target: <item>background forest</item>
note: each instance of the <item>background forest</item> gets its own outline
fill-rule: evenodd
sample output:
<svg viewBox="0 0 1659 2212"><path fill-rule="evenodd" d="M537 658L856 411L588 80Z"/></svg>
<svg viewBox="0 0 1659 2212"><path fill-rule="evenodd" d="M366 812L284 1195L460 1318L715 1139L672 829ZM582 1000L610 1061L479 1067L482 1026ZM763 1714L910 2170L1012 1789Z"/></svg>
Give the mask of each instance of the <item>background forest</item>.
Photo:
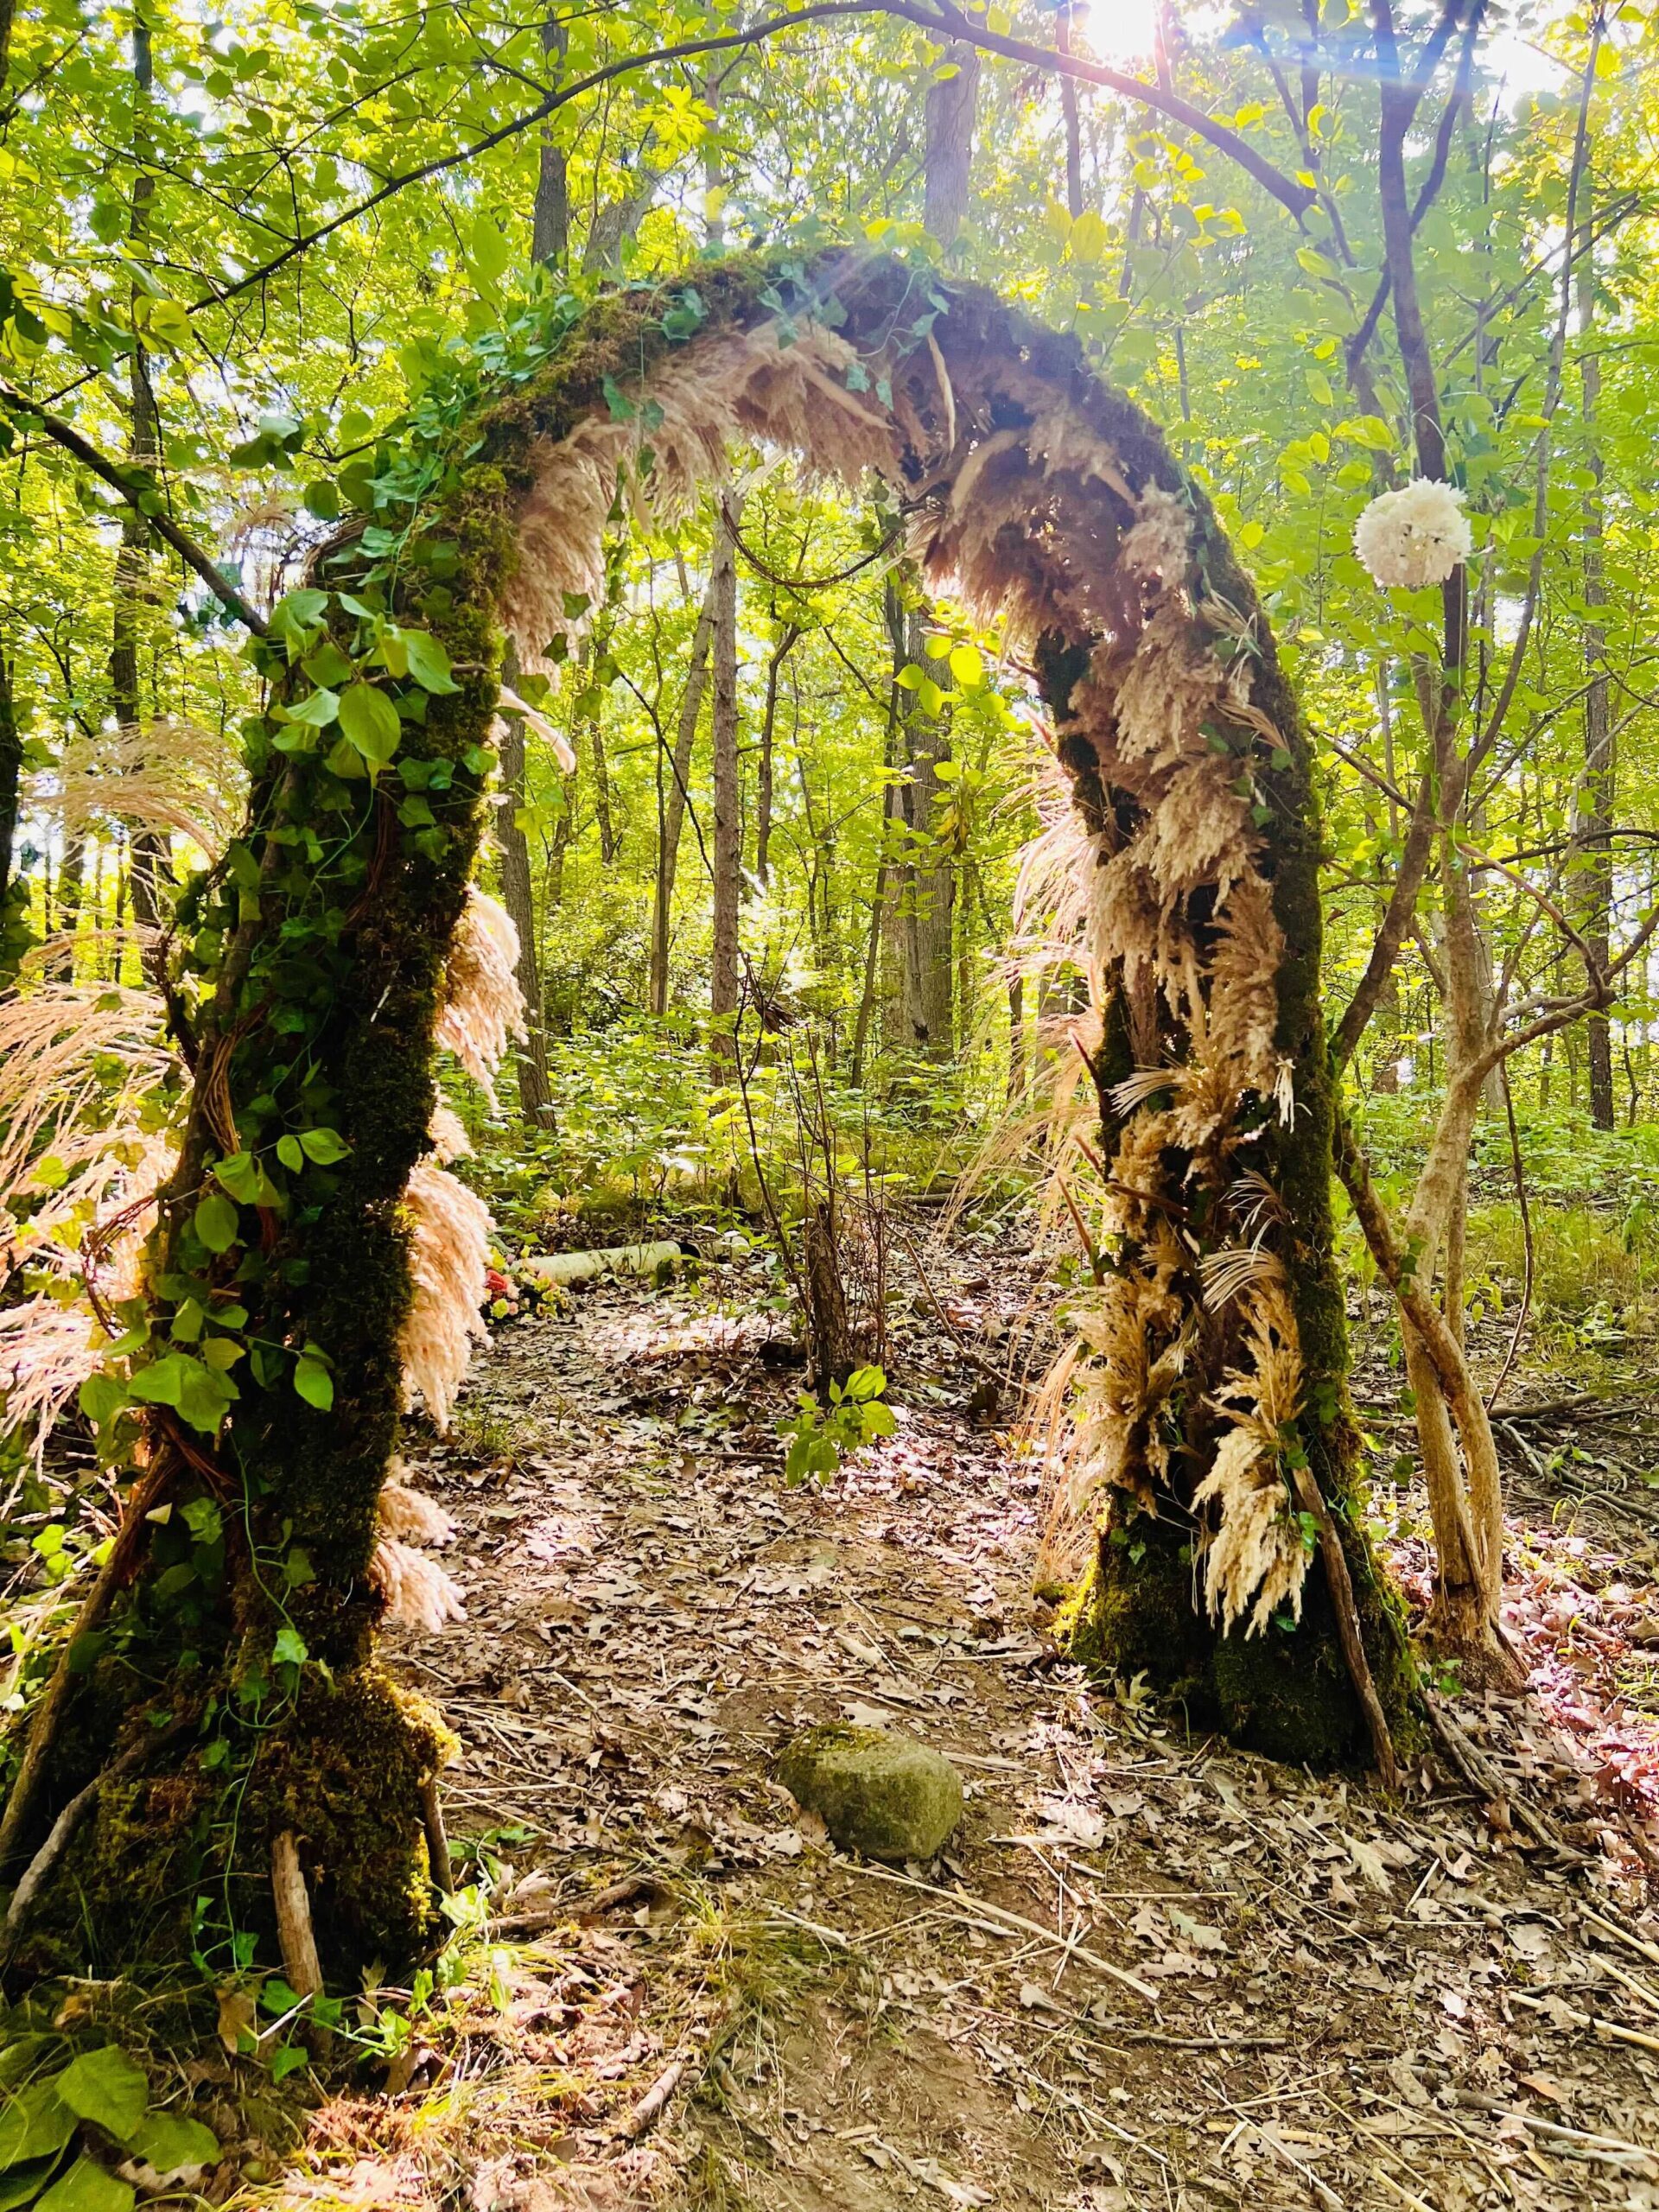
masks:
<svg viewBox="0 0 1659 2212"><path fill-rule="evenodd" d="M360 801L403 852L444 866L448 793L484 788L476 976L439 1017L440 1208L416 1268L461 1287L461 1319L405 1362L430 1485L524 1484L644 1362L712 1360L715 1380L645 1416L690 1553L715 1539L695 1452L733 1453L825 1516L872 1482L946 1541L994 1491L1009 1517L954 1566L978 1579L969 1611L1056 1654L1115 1660L1132 1734L1170 1688L1149 1628L1110 1643L1115 1575L1143 1567L1109 1290L1139 1232L1103 1145L1170 1090L1192 1033L1103 1074L1114 958L1076 867L1065 691L1019 619L916 556L924 492L869 474L856 483L760 438L676 509L655 498L647 368L606 354L606 419L626 429L593 589L563 590L545 638L512 640L485 736L436 766L393 759L482 669L440 564L416 624L396 595L422 504L450 498L487 400L536 388L635 311L686 346L762 266L781 348L810 324L814 257L842 244L893 257L914 309L907 356L944 368L951 286L976 283L1067 337L1208 499L1296 688L1312 792L1324 935L1317 950L1332 1102L1333 1239L1354 1355L1357 1424L1312 1471L1298 1426L1318 1395L1250 1417L1268 1434L1274 1526L1212 1554L1206 1603L1224 1629L1291 1637L1318 1557L1352 1677L1355 1738L1223 1700L1217 1726L1248 1746L1315 1765L1361 1756L1408 1792L1429 1744L1466 1793L1659 1961L1643 1917L1659 1845L1659 16L1643 0L821 0L796 9L604 5L550 13L386 1L168 6L0 0L0 1963L103 1783L47 1771L134 1573L130 1531L181 1596L184 1646L241 1570L285 1575L241 1716L200 1720L227 1775L362 1654L326 1643L303 1594L322 1550L255 1485L232 1510L213 1486L238 1369L346 1435L346 1355L298 1325L265 1339L200 1287L260 1222L266 1252L359 1141L325 1103L269 1125L272 1160L229 1140L167 1258L140 1264L159 1181L198 1160L207 1014L245 931L270 914L270 848L253 835L274 758L323 795L276 841L307 881L349 874ZM493 1782L461 1818L445 1910L461 1933L355 2014L295 1948L277 1835L275 1932L205 1872L188 1927L81 1891L88 1974L188 1954L236 2065L285 2076L370 2053L397 2095L445 2080L434 1973L460 2018L508 2017L524 1975L499 1943L555 1919L531 1840L574 1806ZM758 1966L713 1906L695 1999L609 2077L637 2099L607 2141L654 2128L682 2085L715 2082L724 2113L767 2074L719 2071L801 1961ZM114 2180L106 2137L137 2145L155 2054L118 2007L95 2050L142 2051L133 2127L9 2139L0 2110L0 2204L11 2167L58 2212L193 2174L234 2127L244 2165L215 2194L259 2186L293 2127L213 2113L213 2146ZM393 1623L440 1630L497 1571L438 1568L458 1516L400 1486L373 1580ZM291 1044L324 1063L315 1014L360 908L341 899L316 942L290 916L268 973ZM1568 1831L1495 1699L1575 1732L1609 1816ZM1151 2186L1118 2139L1015 2202L1111 2205ZM1608 2188L1659 2186L1638 2114L1652 2074L1586 2131ZM1394 2164L1360 2202L1578 2202ZM1238 754L1241 820L1275 836L1274 779L1303 773L1300 734ZM524 2197L506 2135L466 2141L442 2186ZM1300 1226L1279 1175L1246 1169L1256 1255ZM587 1845L601 1852L608 1738L588 1726ZM654 1910L684 1868L602 1861ZM748 2202L711 2137L696 2203ZM893 374L853 359L842 393L894 409ZM472 1337L498 1333L497 1367L453 1408ZM1645 1983L1624 2053L1652 2052L1659 1999ZM1180 1492L1192 1523L1235 1508L1213 1484ZM449 1844L429 1805L419 1849L436 1881ZM983 1723L1025 1727L1030 1672ZM1241 1262L1215 1307L1267 1296Z"/></svg>

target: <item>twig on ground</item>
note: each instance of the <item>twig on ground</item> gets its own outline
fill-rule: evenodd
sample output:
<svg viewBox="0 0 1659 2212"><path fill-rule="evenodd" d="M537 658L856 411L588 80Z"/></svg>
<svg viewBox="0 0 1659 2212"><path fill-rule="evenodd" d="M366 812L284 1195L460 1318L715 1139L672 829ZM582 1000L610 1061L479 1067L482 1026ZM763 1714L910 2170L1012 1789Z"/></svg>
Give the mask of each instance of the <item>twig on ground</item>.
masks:
<svg viewBox="0 0 1659 2212"><path fill-rule="evenodd" d="M1020 1932L1037 1936L1053 1948L1065 1948L1066 1940L1042 1925L974 1895L959 1893L871 1865L849 1860L842 1862L848 1870L869 1878L882 1879L927 1893L963 1907ZM1073 1955L1130 1989L1156 2007L1159 1993L1144 1981L1082 1946L1073 1946Z"/></svg>
<svg viewBox="0 0 1659 2212"><path fill-rule="evenodd" d="M1611 2040L1652 2053L1659 2054L1659 2037L1649 2035L1581 2012L1556 1999L1574 2026L1593 2030ZM1552 2006L1543 2000L1511 1988L1504 1993L1510 2001L1529 2011L1549 2013Z"/></svg>
<svg viewBox="0 0 1659 2212"><path fill-rule="evenodd" d="M671 2061L638 2101L625 2120L620 2132L630 2140L638 2140L656 2124L678 2087L687 2069L689 2060L683 2055Z"/></svg>
<svg viewBox="0 0 1659 2212"><path fill-rule="evenodd" d="M420 1786L420 1796L430 1867L434 1882L442 1896L453 1895L454 1885L452 1864L435 1775L426 1779Z"/></svg>

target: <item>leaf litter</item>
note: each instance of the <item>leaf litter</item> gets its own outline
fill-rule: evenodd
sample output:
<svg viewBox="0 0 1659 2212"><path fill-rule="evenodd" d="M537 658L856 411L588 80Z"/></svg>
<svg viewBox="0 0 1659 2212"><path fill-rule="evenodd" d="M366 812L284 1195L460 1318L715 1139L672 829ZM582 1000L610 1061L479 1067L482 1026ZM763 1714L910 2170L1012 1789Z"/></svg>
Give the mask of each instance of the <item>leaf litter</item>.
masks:
<svg viewBox="0 0 1659 2212"><path fill-rule="evenodd" d="M984 2204L1045 2212L1141 2212L1141 2207L1659 2207L1659 1927L1642 1865L1652 1726L1624 1704L1600 1732L1562 1727L1554 1669L1605 1700L1604 1630L1659 1611L1659 1595L1601 1580L1594 1608L1553 1611L1562 1560L1595 1585L1603 1555L1522 1507L1510 1623L1532 1662L1537 1700L1449 1700L1490 1796L1444 1761L1421 1767L1400 1800L1251 1758L1157 1713L1138 1684L1101 1686L1059 1660L1031 1588L1042 1486L1007 1433L971 1417L964 1325L988 1348L1017 1327L1029 1294L1020 1265L958 1235L927 1251L949 1331L922 1300L897 1349L899 1433L821 1492L783 1487L776 1428L794 1394L741 1260L675 1285L600 1281L568 1311L514 1323L476 1371L452 1443L430 1446L417 1477L455 1516L467 1624L399 1646L396 1662L442 1700L465 1748L444 1789L457 1838L488 1834L498 1871L481 1973L436 2002L386 2100L338 2099L320 2112L280 2202L524 2211L654 2205L804 2212ZM907 1729L951 1756L965 1779L964 1823L934 1866L885 1870L842 1859L770 1777L773 1758L798 1727L840 1717ZM1395 1532L1400 1566L1414 1572L1408 1505ZM1510 1816L1506 1797L1534 1808L1545 1843Z"/></svg>

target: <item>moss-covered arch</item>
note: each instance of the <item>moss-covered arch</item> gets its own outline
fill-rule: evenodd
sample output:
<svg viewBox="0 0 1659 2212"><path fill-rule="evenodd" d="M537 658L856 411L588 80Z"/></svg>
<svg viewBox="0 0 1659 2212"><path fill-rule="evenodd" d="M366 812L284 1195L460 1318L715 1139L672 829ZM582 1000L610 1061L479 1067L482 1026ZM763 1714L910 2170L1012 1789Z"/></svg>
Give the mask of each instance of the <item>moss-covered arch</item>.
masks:
<svg viewBox="0 0 1659 2212"><path fill-rule="evenodd" d="M228 867L191 893L176 964L196 1084L152 1266L158 1343L190 1299L246 1309L238 1395L209 1446L164 1410L150 1414L145 1495L213 1507L220 1554L175 1602L181 1538L136 1523L117 1633L74 1698L35 1822L162 1716L186 1721L184 1755L108 1790L66 1860L62 1910L41 1916L39 1940L73 1947L92 1911L105 1966L151 1946L211 1878L238 1926L262 1925L272 1837L296 1834L332 1973L415 1948L432 1915L421 1804L447 1746L439 1719L376 1668L369 1565L399 1415L399 1336L410 1300L404 1186L428 1146L439 982L479 842L504 629L531 666L600 582L603 533L621 500L671 517L746 440L792 448L811 470L884 476L906 505L917 558L975 604L1001 609L1033 646L1077 804L1065 861L1087 923L1102 1026L1092 1063L1111 1267L1080 1313L1079 1436L1092 1513L1112 1508L1070 1618L1074 1649L1151 1677L1262 1750L1329 1760L1362 1751L1366 1731L1317 1546L1319 1521L1344 1556L1373 1677L1391 1719L1404 1711L1406 1669L1395 1620L1354 1509L1357 1466L1329 1208L1332 1101L1319 1006L1318 828L1306 737L1255 600L1205 499L1140 409L1092 375L1078 346L983 291L885 256L772 254L700 265L683 281L550 308L493 367L435 385L355 481L364 513L323 550L264 653L274 706L251 732L251 811ZM271 1166L265 1188L245 1180L228 1249L199 1233L214 1164L250 1154ZM307 702L366 684L383 702L348 746ZM285 1179L275 1147L325 1123L346 1152ZM294 1388L306 1358L327 1368L327 1389ZM226 1843L226 1768L237 1777L232 1844ZM1205 1618L1206 1595L1236 1618L1224 1637ZM1261 1601L1272 1617L1253 1638L1237 1623Z"/></svg>

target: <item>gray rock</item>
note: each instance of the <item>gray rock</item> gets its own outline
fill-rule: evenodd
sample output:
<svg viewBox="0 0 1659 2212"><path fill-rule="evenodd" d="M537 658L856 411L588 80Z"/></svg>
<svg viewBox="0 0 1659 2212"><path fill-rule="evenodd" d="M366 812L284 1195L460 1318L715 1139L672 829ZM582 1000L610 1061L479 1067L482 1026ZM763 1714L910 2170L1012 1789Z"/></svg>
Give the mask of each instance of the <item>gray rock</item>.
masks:
<svg viewBox="0 0 1659 2212"><path fill-rule="evenodd" d="M957 1770L943 1755L912 1739L886 1729L836 1724L808 1730L788 1745L779 1764L779 1778L803 1808L820 1815L836 1845L874 1859L927 1861L939 1851L961 1819L963 1788Z"/></svg>

